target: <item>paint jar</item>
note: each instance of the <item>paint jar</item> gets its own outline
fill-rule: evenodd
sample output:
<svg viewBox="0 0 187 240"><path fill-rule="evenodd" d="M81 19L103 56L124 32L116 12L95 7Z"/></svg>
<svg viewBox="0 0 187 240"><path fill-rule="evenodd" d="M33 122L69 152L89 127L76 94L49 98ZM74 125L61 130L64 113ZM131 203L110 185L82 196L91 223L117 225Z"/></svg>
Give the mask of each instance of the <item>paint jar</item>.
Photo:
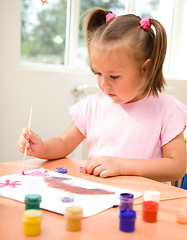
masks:
<svg viewBox="0 0 187 240"><path fill-rule="evenodd" d="M81 223L83 215L83 211L82 207L76 206L69 206L65 209L65 213L64 215L66 219L66 229L70 231L79 231L81 228Z"/></svg>
<svg viewBox="0 0 187 240"><path fill-rule="evenodd" d="M41 230L41 223L43 215L42 211L40 210L32 209L28 209L30 210L26 210L23 214L24 232L25 235L30 236L36 236L40 234Z"/></svg>
<svg viewBox="0 0 187 240"><path fill-rule="evenodd" d="M41 196L38 194L29 194L25 196L25 201L26 207L25 205L25 210L34 209L40 209Z"/></svg>
<svg viewBox="0 0 187 240"><path fill-rule="evenodd" d="M125 193L121 193L120 196L120 205L119 203L120 210L125 209L133 209L134 197L134 195L133 194Z"/></svg>
<svg viewBox="0 0 187 240"><path fill-rule="evenodd" d="M124 232L134 232L135 230L135 226L136 212L134 210L130 209L124 209L120 210L120 230Z"/></svg>
<svg viewBox="0 0 187 240"><path fill-rule="evenodd" d="M160 192L156 191L145 191L144 194L144 201L142 207L142 219L147 222L153 223L157 221L158 206L160 198Z"/></svg>
<svg viewBox="0 0 187 240"><path fill-rule="evenodd" d="M157 221L158 204L157 202L151 201L144 201L142 207L142 219L147 222L153 223Z"/></svg>

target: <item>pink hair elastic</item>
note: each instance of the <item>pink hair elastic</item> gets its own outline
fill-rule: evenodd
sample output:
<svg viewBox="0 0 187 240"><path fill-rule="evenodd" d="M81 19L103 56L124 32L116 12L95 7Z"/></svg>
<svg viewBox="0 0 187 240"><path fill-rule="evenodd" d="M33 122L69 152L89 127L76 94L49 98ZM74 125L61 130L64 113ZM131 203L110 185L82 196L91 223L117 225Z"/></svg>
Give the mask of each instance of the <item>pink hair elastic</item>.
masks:
<svg viewBox="0 0 187 240"><path fill-rule="evenodd" d="M112 20L116 17L116 14L110 13L109 13L105 16L106 18L106 22L108 22Z"/></svg>
<svg viewBox="0 0 187 240"><path fill-rule="evenodd" d="M151 26L150 21L151 18L149 17L145 17L147 18L143 18L140 22L141 28L143 28L145 30L149 30Z"/></svg>
<svg viewBox="0 0 187 240"><path fill-rule="evenodd" d="M84 173L84 167L82 166L80 166L80 169L79 169L81 173Z"/></svg>

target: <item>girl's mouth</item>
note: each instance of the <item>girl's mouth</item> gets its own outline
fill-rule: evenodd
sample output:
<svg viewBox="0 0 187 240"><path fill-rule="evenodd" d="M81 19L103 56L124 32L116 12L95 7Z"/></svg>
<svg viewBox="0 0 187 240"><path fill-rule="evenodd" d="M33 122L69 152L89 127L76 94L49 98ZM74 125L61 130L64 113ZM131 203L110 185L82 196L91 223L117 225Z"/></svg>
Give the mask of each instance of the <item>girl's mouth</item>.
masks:
<svg viewBox="0 0 187 240"><path fill-rule="evenodd" d="M108 96L112 98L117 96L114 94L107 94Z"/></svg>

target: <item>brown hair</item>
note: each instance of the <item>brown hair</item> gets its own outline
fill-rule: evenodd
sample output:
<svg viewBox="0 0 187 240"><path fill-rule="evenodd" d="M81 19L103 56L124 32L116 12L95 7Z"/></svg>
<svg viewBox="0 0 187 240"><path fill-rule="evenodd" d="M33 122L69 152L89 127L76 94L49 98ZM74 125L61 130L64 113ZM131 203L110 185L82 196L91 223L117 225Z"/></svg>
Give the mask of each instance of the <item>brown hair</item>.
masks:
<svg viewBox="0 0 187 240"><path fill-rule="evenodd" d="M151 59L146 69L145 75L146 79L145 84L143 88L143 95L148 95L152 93L155 96L164 89L165 82L162 71L163 64L165 57L167 45L167 38L165 30L163 26L156 20L150 18L150 22L154 27L155 33L151 27L149 30L145 30L140 26L140 22L141 18L135 15L131 14L123 15L119 16L108 22L106 22L106 15L112 11L107 11L101 8L94 8L89 11L85 19L83 26L84 34L88 49L88 53L90 54L91 43L96 40L105 49L108 45L114 48L122 47L126 48L129 54L130 54L138 60L146 61L147 59Z"/></svg>

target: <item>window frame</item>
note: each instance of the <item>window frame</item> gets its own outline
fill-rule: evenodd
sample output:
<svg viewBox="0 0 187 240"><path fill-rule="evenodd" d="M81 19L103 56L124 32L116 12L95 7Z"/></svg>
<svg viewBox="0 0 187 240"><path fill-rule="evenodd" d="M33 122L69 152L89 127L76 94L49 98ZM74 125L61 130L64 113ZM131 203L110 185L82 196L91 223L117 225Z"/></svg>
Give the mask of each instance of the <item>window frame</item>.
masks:
<svg viewBox="0 0 187 240"><path fill-rule="evenodd" d="M66 42L67 44L65 46L65 65L68 66L75 66L76 68L76 60L75 62L77 50L78 44L78 34L79 30L80 8L80 0L67 0L67 17L66 22L67 20L66 35Z"/></svg>

